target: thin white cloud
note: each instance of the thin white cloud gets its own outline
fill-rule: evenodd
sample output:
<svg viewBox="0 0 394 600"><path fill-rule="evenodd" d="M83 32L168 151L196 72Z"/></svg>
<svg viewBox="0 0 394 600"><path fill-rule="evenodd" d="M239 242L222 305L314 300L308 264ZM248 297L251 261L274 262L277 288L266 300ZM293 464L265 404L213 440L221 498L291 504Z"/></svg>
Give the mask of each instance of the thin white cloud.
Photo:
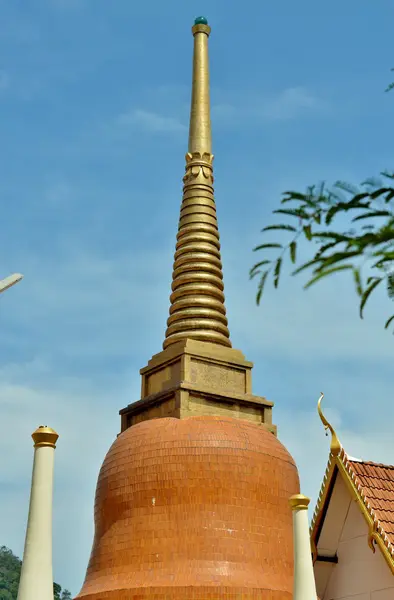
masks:
<svg viewBox="0 0 394 600"><path fill-rule="evenodd" d="M217 93L218 101L214 102L211 111L211 118L217 123L224 123L233 125L250 121L255 125L260 121L274 121L295 119L303 116L320 112L325 108L325 103L305 87L297 86L283 90L276 94L268 93L245 92ZM187 134L187 122L177 117L157 112L139 108L134 108L116 117L116 126L122 130L130 128L142 130L154 134ZM163 86L155 90L157 94L167 99L166 105L174 107L174 100L178 105L177 113L186 116L190 108L178 100L184 96L180 93L173 99L177 86ZM234 103L228 103L227 97L234 98Z"/></svg>
<svg viewBox="0 0 394 600"><path fill-rule="evenodd" d="M262 101L261 110L261 114L266 118L272 120L286 120L296 118L304 114L320 109L321 105L321 101L306 88L299 86L285 89L276 96Z"/></svg>
<svg viewBox="0 0 394 600"><path fill-rule="evenodd" d="M250 122L254 125L260 121L285 121L327 112L327 103L307 88L302 86L296 86L287 88L276 93L270 92L257 92L253 91L245 92L218 93L219 99L212 106L212 117L216 120L232 124ZM234 99L233 103L227 103L227 97Z"/></svg>
<svg viewBox="0 0 394 600"><path fill-rule="evenodd" d="M185 125L178 119L174 117L166 116L157 113L139 109L132 109L131 111L123 114L118 117L117 121L120 126L132 127L136 127L154 134L184 133L187 129Z"/></svg>

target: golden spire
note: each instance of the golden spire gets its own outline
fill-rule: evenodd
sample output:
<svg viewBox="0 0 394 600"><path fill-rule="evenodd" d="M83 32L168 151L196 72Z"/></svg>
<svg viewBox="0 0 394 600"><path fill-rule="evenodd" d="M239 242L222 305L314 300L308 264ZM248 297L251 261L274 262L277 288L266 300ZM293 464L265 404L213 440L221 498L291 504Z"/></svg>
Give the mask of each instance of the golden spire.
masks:
<svg viewBox="0 0 394 600"><path fill-rule="evenodd" d="M186 172L184 178L183 198L178 229L172 284L171 305L163 349L182 339L190 338L231 347L224 302L222 268L219 237L213 189L213 179L209 84L208 39L211 30L205 17L198 17L192 29L194 38L193 75L188 151L186 155Z"/></svg>

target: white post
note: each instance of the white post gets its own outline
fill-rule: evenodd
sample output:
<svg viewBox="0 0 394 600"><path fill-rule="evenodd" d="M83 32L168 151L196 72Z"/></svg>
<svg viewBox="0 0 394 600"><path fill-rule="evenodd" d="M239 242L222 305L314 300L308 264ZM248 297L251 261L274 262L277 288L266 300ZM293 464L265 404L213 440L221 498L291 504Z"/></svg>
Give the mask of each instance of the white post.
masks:
<svg viewBox="0 0 394 600"><path fill-rule="evenodd" d="M24 552L17 600L54 600L53 585L52 554L52 514L54 455L58 434L51 428L41 425L32 435L34 443L34 457L30 501Z"/></svg>
<svg viewBox="0 0 394 600"><path fill-rule="evenodd" d="M294 571L293 600L317 600L316 587L313 566L310 539L308 517L308 506L311 500L302 494L298 494L290 497L290 503L293 513L294 554Z"/></svg>

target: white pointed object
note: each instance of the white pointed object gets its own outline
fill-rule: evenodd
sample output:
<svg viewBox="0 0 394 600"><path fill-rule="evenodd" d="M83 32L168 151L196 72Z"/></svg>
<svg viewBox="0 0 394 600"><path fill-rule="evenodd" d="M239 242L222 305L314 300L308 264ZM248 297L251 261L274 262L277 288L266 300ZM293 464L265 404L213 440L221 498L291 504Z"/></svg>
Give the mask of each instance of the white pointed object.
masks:
<svg viewBox="0 0 394 600"><path fill-rule="evenodd" d="M52 429L46 426L40 426L32 435L34 443L34 457L30 501L25 544L17 600L54 600L53 583L52 550L52 516L54 455L58 434Z"/></svg>
<svg viewBox="0 0 394 600"><path fill-rule="evenodd" d="M17 283L23 279L23 275L18 273L15 273L1 280L0 281L0 293L3 292Z"/></svg>
<svg viewBox="0 0 394 600"><path fill-rule="evenodd" d="M311 500L302 494L298 494L290 497L290 503L293 513L294 556L294 571L293 600L317 600L316 586L314 574L309 531L308 514L308 506Z"/></svg>

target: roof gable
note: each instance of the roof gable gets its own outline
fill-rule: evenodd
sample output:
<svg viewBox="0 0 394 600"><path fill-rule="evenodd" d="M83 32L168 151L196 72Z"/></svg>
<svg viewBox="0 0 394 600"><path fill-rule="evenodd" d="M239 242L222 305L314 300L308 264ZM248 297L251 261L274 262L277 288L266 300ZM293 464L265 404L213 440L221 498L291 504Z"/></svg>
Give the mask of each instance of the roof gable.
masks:
<svg viewBox="0 0 394 600"><path fill-rule="evenodd" d="M389 567L394 575L394 466L359 460L348 456L339 441L335 432L322 413L320 405L323 395L319 398L318 411L325 428L331 430L332 440L328 463L311 524L311 543L315 562L318 557L317 548L325 519L331 501L336 478L340 473L352 497L356 502L369 528L368 543L372 551L375 552L375 544L379 547ZM330 556L323 559L335 562L335 553L331 547Z"/></svg>

